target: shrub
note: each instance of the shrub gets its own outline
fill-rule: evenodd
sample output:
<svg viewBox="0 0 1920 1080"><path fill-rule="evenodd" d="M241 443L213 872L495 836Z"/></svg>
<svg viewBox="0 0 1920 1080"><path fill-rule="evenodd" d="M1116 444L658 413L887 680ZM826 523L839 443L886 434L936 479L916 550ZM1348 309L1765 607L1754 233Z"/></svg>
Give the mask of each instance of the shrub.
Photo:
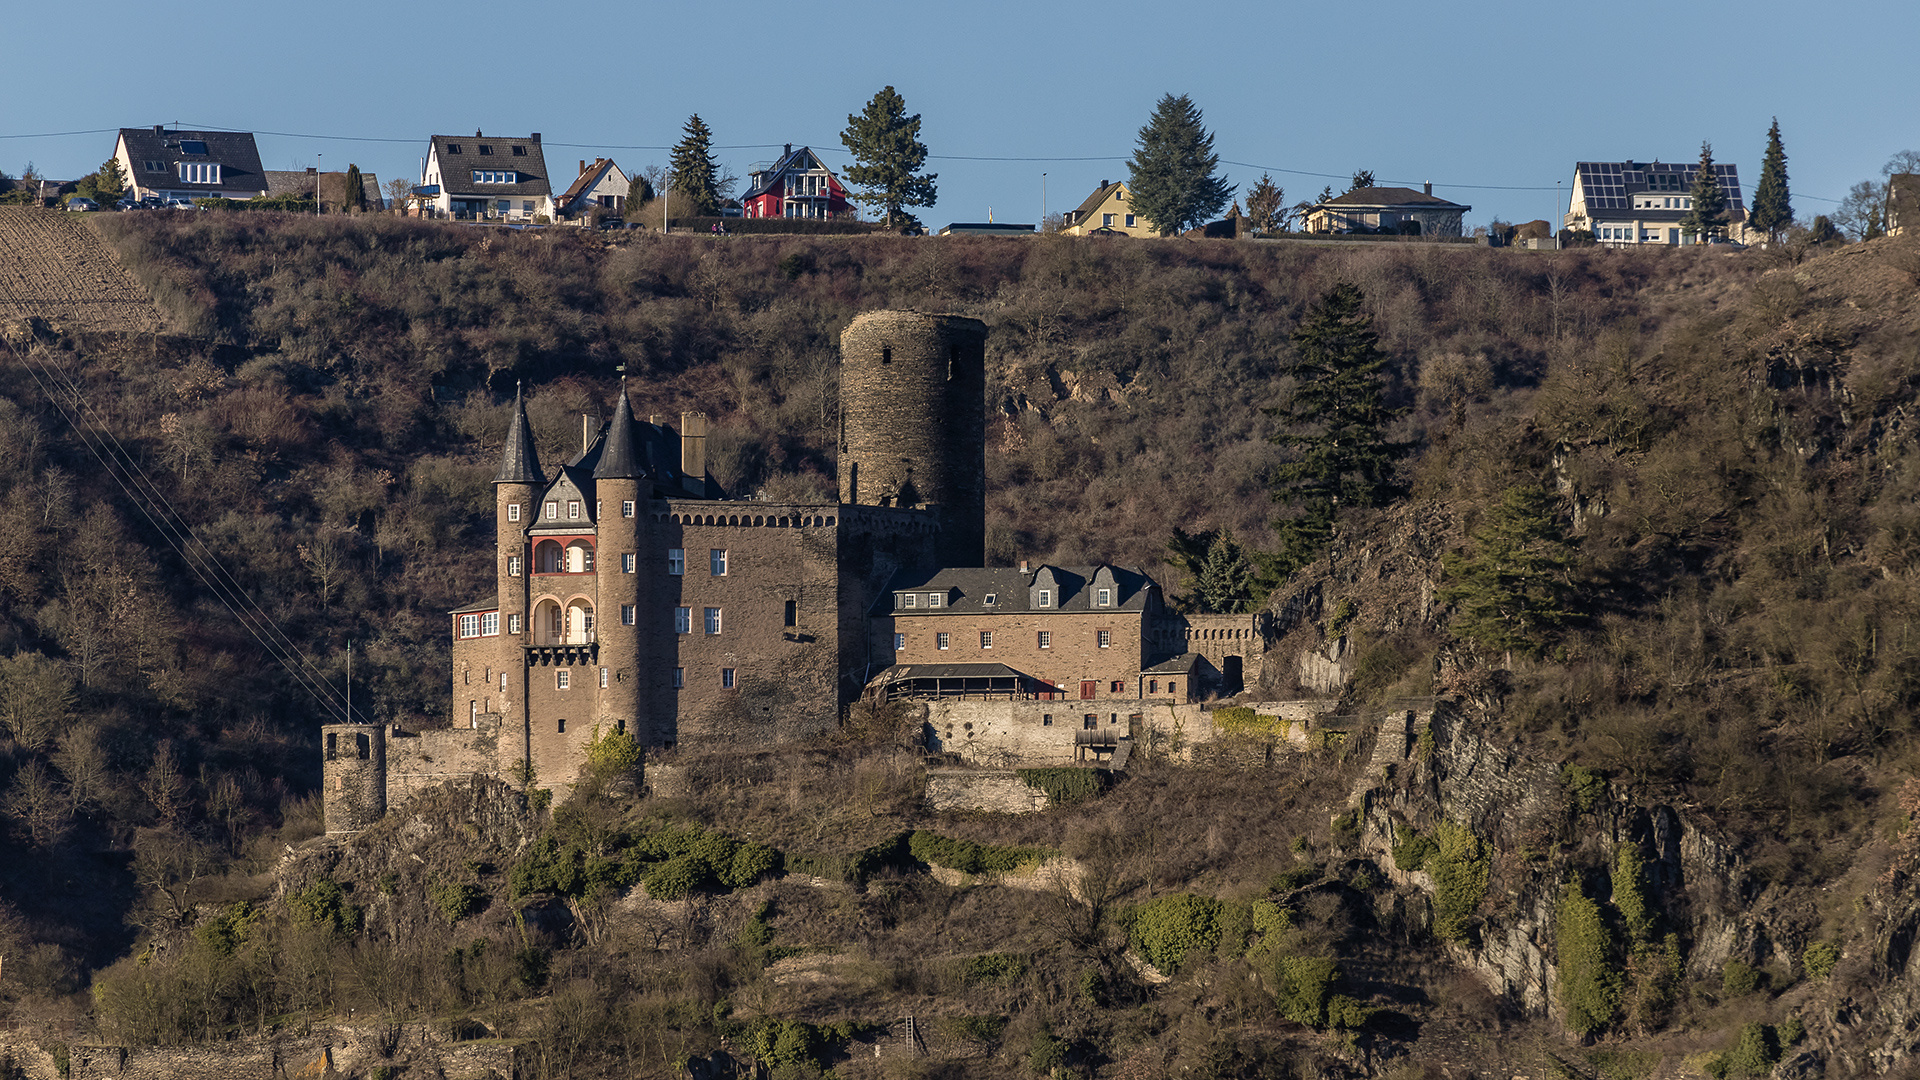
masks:
<svg viewBox="0 0 1920 1080"><path fill-rule="evenodd" d="M971 874L1002 874L1011 872L1023 865L1038 862L1055 853L1046 848L991 845L982 845L972 841L946 837L922 829L911 834L908 843L909 854L918 861Z"/></svg>
<svg viewBox="0 0 1920 1080"><path fill-rule="evenodd" d="M1817 980L1824 980L1832 973L1840 957L1840 949L1830 942L1817 941L1810 944L1803 954L1803 966L1808 977Z"/></svg>
<svg viewBox="0 0 1920 1080"><path fill-rule="evenodd" d="M1405 873L1425 869L1427 860L1437 851L1437 846L1432 839L1422 836L1410 826L1398 825L1395 829L1396 841L1391 849L1395 867Z"/></svg>
<svg viewBox="0 0 1920 1080"><path fill-rule="evenodd" d="M639 742L622 730L612 729L602 732L600 725L595 725L585 749L587 769L597 778L608 779L632 774L641 763L643 752Z"/></svg>
<svg viewBox="0 0 1920 1080"><path fill-rule="evenodd" d="M1638 845L1624 843L1616 850L1612 875L1612 904L1619 914L1632 943L1637 947L1651 942L1654 928L1654 910L1648 895L1643 861Z"/></svg>
<svg viewBox="0 0 1920 1080"><path fill-rule="evenodd" d="M1561 782L1567 796L1570 808L1577 813L1591 813L1606 796L1607 786L1603 777L1591 770L1576 764L1568 763L1562 767Z"/></svg>
<svg viewBox="0 0 1920 1080"><path fill-rule="evenodd" d="M287 905L296 922L304 925L325 926L342 937L357 934L362 924L363 914L360 908L347 902L342 887L330 878L323 878L307 888L287 895Z"/></svg>
<svg viewBox="0 0 1920 1080"><path fill-rule="evenodd" d="M1277 1005L1282 1015L1291 1021L1315 1028L1326 1027L1326 1008L1338 970L1333 960L1322 957L1285 956L1278 959L1274 967L1273 987Z"/></svg>
<svg viewBox="0 0 1920 1080"><path fill-rule="evenodd" d="M1179 894L1150 901L1132 909L1129 920L1129 936L1135 948L1155 967L1170 975L1176 973L1192 952L1209 952L1219 945L1222 933L1221 916L1222 903L1213 899L1189 894Z"/></svg>
<svg viewBox="0 0 1920 1080"><path fill-rule="evenodd" d="M781 861L779 852L766 845L745 841L736 848L726 868L715 868L715 875L723 886L733 889L747 888L758 882L761 878L778 870Z"/></svg>
<svg viewBox="0 0 1920 1080"><path fill-rule="evenodd" d="M455 923L478 910L486 896L485 890L473 882L436 882L428 887L429 898L449 924Z"/></svg>
<svg viewBox="0 0 1920 1080"><path fill-rule="evenodd" d="M1723 993L1729 998L1741 997L1752 993L1759 988L1761 974L1757 969L1738 958L1730 958L1723 967L1722 978Z"/></svg>
<svg viewBox="0 0 1920 1080"><path fill-rule="evenodd" d="M1112 775L1111 770L1065 767L1018 769L1018 777L1031 788L1044 792L1048 796L1049 806L1056 807L1073 806L1097 797L1110 786Z"/></svg>
<svg viewBox="0 0 1920 1080"><path fill-rule="evenodd" d="M1613 956L1612 944L1598 904L1586 897L1577 880L1568 880L1563 887L1556 914L1556 948L1559 970L1559 993L1568 1028L1583 1038L1599 1032L1611 1024L1620 1004L1621 976Z"/></svg>
<svg viewBox="0 0 1920 1080"><path fill-rule="evenodd" d="M964 975L969 982L980 984L1007 984L1015 982L1026 973L1028 966L1026 958L1018 954L1008 953L991 953L968 958L964 963Z"/></svg>
<svg viewBox="0 0 1920 1080"><path fill-rule="evenodd" d="M1759 1076L1768 1073L1780 1057L1780 1049L1773 1028L1761 1023L1751 1022L1742 1026L1735 1046L1725 1057L1728 1075L1737 1076Z"/></svg>
<svg viewBox="0 0 1920 1080"><path fill-rule="evenodd" d="M1434 934L1445 941L1463 941L1467 939L1470 920L1486 891L1490 872L1490 853L1485 844L1466 827L1443 819L1435 829L1435 847L1422 861L1434 881Z"/></svg>
<svg viewBox="0 0 1920 1080"><path fill-rule="evenodd" d="M246 902L239 902L228 906L204 920L194 930L195 939L203 946L223 956L231 956L239 945L247 941L261 914Z"/></svg>
<svg viewBox="0 0 1920 1080"><path fill-rule="evenodd" d="M1026 1057L1026 1063L1029 1070L1040 1075L1049 1075L1064 1063L1071 1045L1045 1028L1033 1034Z"/></svg>
<svg viewBox="0 0 1920 1080"><path fill-rule="evenodd" d="M1211 715L1216 733L1260 738L1283 739L1291 723L1282 717L1258 714L1253 708L1244 706L1231 706L1215 709Z"/></svg>
<svg viewBox="0 0 1920 1080"><path fill-rule="evenodd" d="M676 855L652 867L646 874L644 880L649 897L661 900L678 900L706 885L710 876L707 864L692 855Z"/></svg>

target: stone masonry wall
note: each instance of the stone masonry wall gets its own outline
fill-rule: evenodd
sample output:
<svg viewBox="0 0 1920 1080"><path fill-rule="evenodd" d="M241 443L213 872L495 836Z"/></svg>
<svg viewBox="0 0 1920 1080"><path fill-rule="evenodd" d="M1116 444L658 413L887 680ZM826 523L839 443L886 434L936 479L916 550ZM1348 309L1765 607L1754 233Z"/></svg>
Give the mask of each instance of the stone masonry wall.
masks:
<svg viewBox="0 0 1920 1080"><path fill-rule="evenodd" d="M243 1039L203 1046L169 1047L70 1046L66 1080L176 1080L187 1076L200 1080L256 1080L281 1076L290 1080L319 1080L324 1076L364 1076L383 1065L397 1074L442 1076L448 1080L511 1080L527 1073L527 1055L521 1043L492 1039L453 1041L446 1032L420 1022L391 1025L331 1025L302 1034ZM59 1080L51 1052L31 1043L4 1043L0 1045L0 1062L11 1062L12 1072L29 1080Z"/></svg>
<svg viewBox="0 0 1920 1080"><path fill-rule="evenodd" d="M934 812L965 811L1021 814L1043 811L1048 806L1045 793L1029 786L1013 771L936 770L927 773L926 804Z"/></svg>
<svg viewBox="0 0 1920 1080"><path fill-rule="evenodd" d="M452 780L463 780L474 775L494 776L497 765L501 717L496 713L476 716L473 726L412 733L397 729L389 731L386 742L386 802L396 808L429 786Z"/></svg>
<svg viewBox="0 0 1920 1080"><path fill-rule="evenodd" d="M1075 734L1084 730L1131 738L1135 752L1182 762L1214 760L1209 752L1227 742L1215 730L1212 711L1193 704L1174 705L1161 701L1043 701L946 699L926 701L925 738L928 753L952 753L973 764L997 768L1037 767L1075 764ZM1256 714L1287 720L1280 741L1298 750L1308 746L1310 726L1332 706L1330 701L1250 702Z"/></svg>

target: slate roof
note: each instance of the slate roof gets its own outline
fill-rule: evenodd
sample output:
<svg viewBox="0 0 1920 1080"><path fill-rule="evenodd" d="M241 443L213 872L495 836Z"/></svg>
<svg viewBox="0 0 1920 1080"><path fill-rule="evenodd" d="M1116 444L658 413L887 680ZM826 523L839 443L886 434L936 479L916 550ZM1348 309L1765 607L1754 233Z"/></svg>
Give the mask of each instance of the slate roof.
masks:
<svg viewBox="0 0 1920 1080"><path fill-rule="evenodd" d="M620 390L615 413L603 439L603 447L592 473L593 479L642 479L650 476L643 449L639 446L634 420L623 380Z"/></svg>
<svg viewBox="0 0 1920 1080"><path fill-rule="evenodd" d="M543 485L547 482L539 466L529 422L526 415L523 398L517 390L514 415L510 425L495 483L530 483Z"/></svg>
<svg viewBox="0 0 1920 1080"><path fill-rule="evenodd" d="M497 594L489 594L486 598L450 610L448 614L456 614L497 610L500 607Z"/></svg>
<svg viewBox="0 0 1920 1080"><path fill-rule="evenodd" d="M1459 204L1406 187L1370 187L1356 189L1333 199L1316 204L1316 207L1340 207L1345 208L1368 207L1415 207L1431 209L1470 211L1472 207Z"/></svg>
<svg viewBox="0 0 1920 1080"><path fill-rule="evenodd" d="M1024 673L1000 663L958 663L954 664L929 664L893 665L883 670L877 677L883 681L894 681L910 678L994 678L1025 677Z"/></svg>
<svg viewBox="0 0 1920 1080"><path fill-rule="evenodd" d="M435 135L431 137L431 149L438 162L441 188L447 195L465 197L551 196L551 189L542 147L537 134L526 137ZM514 171L522 179L512 184L478 184L472 179L473 170Z"/></svg>
<svg viewBox="0 0 1920 1080"><path fill-rule="evenodd" d="M1200 654L1188 652L1143 669L1141 674L1187 674L1195 668L1202 658Z"/></svg>
<svg viewBox="0 0 1920 1080"><path fill-rule="evenodd" d="M1077 224L1108 200L1114 190L1123 187L1124 182L1117 181L1110 183L1105 183L1094 191L1067 219L1068 225Z"/></svg>
<svg viewBox="0 0 1920 1080"><path fill-rule="evenodd" d="M900 614L894 606L894 593L943 593L941 608L915 607L914 615L968 615L1043 612L1141 612L1147 610L1156 583L1135 568L1099 566L1060 567L1043 564L1024 572L1016 568L948 568L897 572L872 609L878 615ZM1102 608L1094 606L1093 580L1102 569L1111 573L1116 591L1113 603ZM1044 572L1050 572L1054 582L1048 608L1034 607L1031 591ZM992 595L995 603L987 605L986 596Z"/></svg>
<svg viewBox="0 0 1920 1080"><path fill-rule="evenodd" d="M770 167L758 174L766 178L740 198L742 203L760 196L771 190L787 172L797 169L801 171L812 171L813 164L825 171L837 181L838 177L806 145L786 152ZM805 163L802 158L811 158L811 163Z"/></svg>
<svg viewBox="0 0 1920 1080"><path fill-rule="evenodd" d="M120 128L119 137L125 143L134 174L129 181L141 187L193 191L267 191L268 187L253 134L249 132L186 131L149 128ZM221 183L189 183L181 180L176 165L181 162L212 162L221 165ZM148 172L143 165L150 161L163 163L164 173ZM203 144L205 153L190 153L183 143Z"/></svg>

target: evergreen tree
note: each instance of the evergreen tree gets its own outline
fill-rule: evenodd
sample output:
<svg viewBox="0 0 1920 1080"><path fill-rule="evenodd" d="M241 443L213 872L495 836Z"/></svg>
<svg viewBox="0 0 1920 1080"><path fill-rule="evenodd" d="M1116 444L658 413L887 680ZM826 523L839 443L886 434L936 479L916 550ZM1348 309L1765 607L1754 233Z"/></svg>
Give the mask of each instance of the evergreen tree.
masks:
<svg viewBox="0 0 1920 1080"><path fill-rule="evenodd" d="M1174 601L1179 610L1207 614L1235 614L1251 610L1271 592L1274 583L1262 577L1244 548L1227 531L1206 530L1190 535L1176 525L1167 546L1171 562L1180 572L1181 598Z"/></svg>
<svg viewBox="0 0 1920 1080"><path fill-rule="evenodd" d="M848 116L848 125L840 137L857 163L844 171L845 180L866 190L853 196L855 200L879 209L888 228L917 225L917 219L903 208L932 206L937 199L936 173L916 174L928 156L928 148L918 140L922 120L919 114L906 115L903 97L890 85L874 95L862 113Z"/></svg>
<svg viewBox="0 0 1920 1080"><path fill-rule="evenodd" d="M95 186L96 192L95 198L104 205L110 206L118 202L124 195L126 188L126 178L116 158L109 157L101 166L96 176Z"/></svg>
<svg viewBox="0 0 1920 1080"><path fill-rule="evenodd" d="M694 113L685 124L683 139L672 149L669 191L682 193L688 201L688 211L693 216L712 216L718 212L720 201L718 167L711 153L711 132L698 115Z"/></svg>
<svg viewBox="0 0 1920 1080"><path fill-rule="evenodd" d="M1263 174L1259 182L1247 192L1246 199L1247 216L1253 229L1263 232L1280 230L1281 226L1280 218L1284 200L1284 189L1273 184L1269 175Z"/></svg>
<svg viewBox="0 0 1920 1080"><path fill-rule="evenodd" d="M631 179L625 202L625 214L630 219L636 218L642 206L653 199L656 195L653 185L645 175L636 173Z"/></svg>
<svg viewBox="0 0 1920 1080"><path fill-rule="evenodd" d="M1374 175L1371 170L1362 169L1357 171L1352 175L1348 192L1376 186Z"/></svg>
<svg viewBox="0 0 1920 1080"><path fill-rule="evenodd" d="M1435 594L1442 603L1458 605L1453 625L1456 632L1488 649L1505 653L1542 654L1556 635L1572 618L1574 548L1560 527L1552 496L1537 486L1510 488L1474 535L1471 555L1450 554L1443 559L1446 582Z"/></svg>
<svg viewBox="0 0 1920 1080"><path fill-rule="evenodd" d="M1363 313L1364 295L1358 287L1341 281L1332 288L1292 335L1296 357L1282 369L1296 384L1285 404L1264 411L1288 425L1272 441L1293 451L1293 459L1274 469L1274 500L1297 506L1297 514L1275 521L1281 544L1271 563L1280 575L1291 574L1312 561L1327 545L1339 509L1382 506L1403 491L1394 481L1395 464L1410 452L1412 444L1390 441L1386 428L1407 411L1386 405L1382 371L1389 357L1380 350L1370 315Z"/></svg>
<svg viewBox="0 0 1920 1080"><path fill-rule="evenodd" d="M1174 235L1205 222L1229 203L1233 188L1215 172L1219 159L1213 151L1213 136L1203 127L1201 110L1186 96L1164 95L1147 123L1138 133L1138 145L1130 163L1129 195L1136 214L1151 222L1162 236Z"/></svg>
<svg viewBox="0 0 1920 1080"><path fill-rule="evenodd" d="M1749 221L1752 228L1766 233L1770 242L1776 242L1793 221L1789 193L1785 154L1777 121L1775 117L1770 128L1759 180L1755 190Z"/></svg>
<svg viewBox="0 0 1920 1080"><path fill-rule="evenodd" d="M344 179L345 189L342 202L343 209L348 212L364 211L366 207L363 178L356 164L350 164Z"/></svg>
<svg viewBox="0 0 1920 1080"><path fill-rule="evenodd" d="M1728 222L1726 196L1715 170L1710 142L1703 142L1701 157L1690 193L1690 209L1679 225L1684 235L1697 236L1702 243L1722 233Z"/></svg>

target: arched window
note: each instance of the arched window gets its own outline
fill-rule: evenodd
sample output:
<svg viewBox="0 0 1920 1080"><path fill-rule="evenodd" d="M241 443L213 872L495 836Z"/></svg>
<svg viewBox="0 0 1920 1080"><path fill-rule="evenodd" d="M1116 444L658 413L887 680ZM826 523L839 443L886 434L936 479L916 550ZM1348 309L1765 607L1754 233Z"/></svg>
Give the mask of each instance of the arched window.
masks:
<svg viewBox="0 0 1920 1080"><path fill-rule="evenodd" d="M577 539L570 542L566 548L564 572L573 573L581 573L592 572L594 565L594 551L590 542L583 539Z"/></svg>
<svg viewBox="0 0 1920 1080"><path fill-rule="evenodd" d="M542 540L537 544L535 552L535 573L557 573L565 571L565 554L561 545L556 540Z"/></svg>
<svg viewBox="0 0 1920 1080"><path fill-rule="evenodd" d="M585 644L594 640L594 609L592 603L584 599L574 599L568 603L565 612L563 631L563 644Z"/></svg>
<svg viewBox="0 0 1920 1080"><path fill-rule="evenodd" d="M541 646L555 645L563 643L565 635L564 614L560 605L552 599L544 599L538 603L533 613L532 626L533 644Z"/></svg>

